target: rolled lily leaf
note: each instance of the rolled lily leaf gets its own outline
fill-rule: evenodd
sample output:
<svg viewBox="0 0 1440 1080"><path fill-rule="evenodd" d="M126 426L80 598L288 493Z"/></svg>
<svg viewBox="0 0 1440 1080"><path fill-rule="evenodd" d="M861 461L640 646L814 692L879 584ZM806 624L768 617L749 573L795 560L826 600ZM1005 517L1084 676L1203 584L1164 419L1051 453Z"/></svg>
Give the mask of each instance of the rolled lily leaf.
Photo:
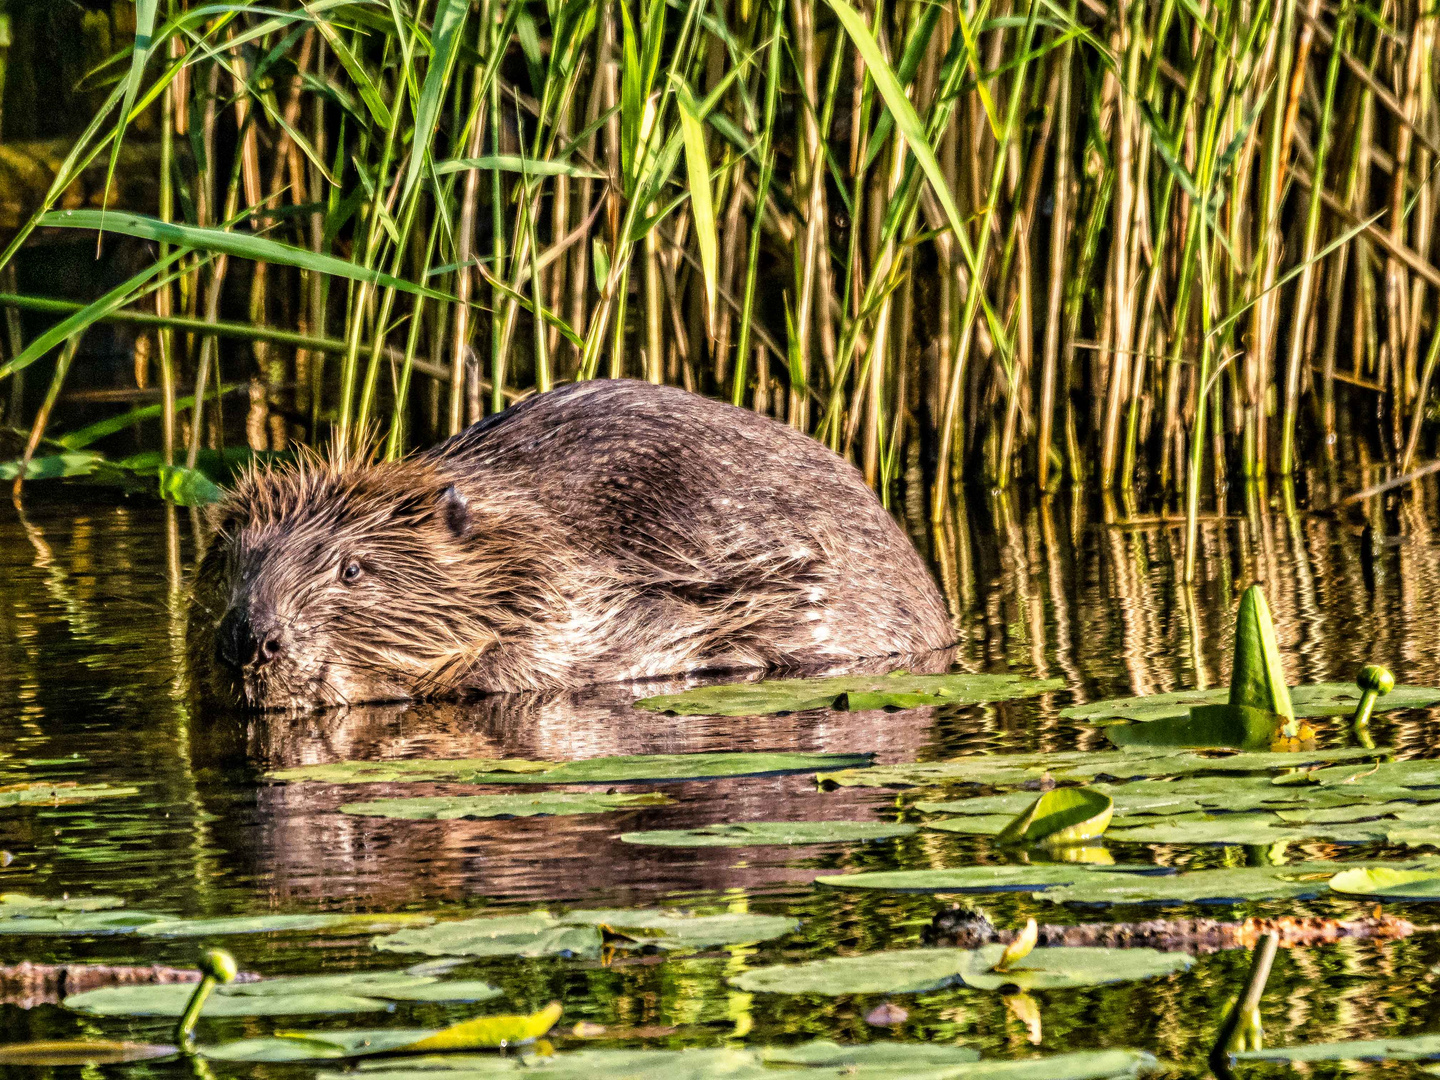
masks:
<svg viewBox="0 0 1440 1080"><path fill-rule="evenodd" d="M112 1064L168 1057L177 1053L177 1048L169 1045L106 1040L39 1040L30 1042L0 1045L0 1066L26 1065L31 1066L67 1066Z"/></svg>
<svg viewBox="0 0 1440 1080"><path fill-rule="evenodd" d="M1055 845L1075 844L1101 836L1109 824L1113 811L1113 802L1109 796L1089 788L1056 788L1045 793L998 835L997 842L1004 844L1045 843Z"/></svg>
<svg viewBox="0 0 1440 1080"><path fill-rule="evenodd" d="M1285 680L1272 623L1263 592L1258 585L1252 585L1242 596L1236 624L1233 667L1229 703L1234 706L1245 706L1277 714L1289 721L1294 719L1295 714Z"/></svg>
<svg viewBox="0 0 1440 1080"><path fill-rule="evenodd" d="M1029 918L1022 932L1015 939L1005 946L1004 952L990 969L995 972L1006 972L1030 954L1034 949L1038 941L1038 924L1034 918Z"/></svg>

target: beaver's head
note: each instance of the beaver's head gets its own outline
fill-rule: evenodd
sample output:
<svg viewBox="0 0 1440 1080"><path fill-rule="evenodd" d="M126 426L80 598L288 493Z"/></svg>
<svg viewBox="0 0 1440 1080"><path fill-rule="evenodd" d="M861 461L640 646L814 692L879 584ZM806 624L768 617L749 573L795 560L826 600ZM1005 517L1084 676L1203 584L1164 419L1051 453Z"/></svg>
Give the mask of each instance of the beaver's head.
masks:
<svg viewBox="0 0 1440 1080"><path fill-rule="evenodd" d="M252 468L212 511L213 537L196 579L189 633L192 658L205 686L257 708L301 708L425 697L440 677L473 662L496 641L496 621L503 621L506 592L514 587L505 553L513 530L497 527L431 462L421 459L380 464L326 462L310 458L295 466Z"/></svg>

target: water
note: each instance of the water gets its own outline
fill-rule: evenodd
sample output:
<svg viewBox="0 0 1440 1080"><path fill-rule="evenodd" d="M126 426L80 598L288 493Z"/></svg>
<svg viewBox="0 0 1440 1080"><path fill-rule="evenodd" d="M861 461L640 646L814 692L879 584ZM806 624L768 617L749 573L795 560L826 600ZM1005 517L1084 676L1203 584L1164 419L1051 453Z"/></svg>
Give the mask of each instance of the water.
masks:
<svg viewBox="0 0 1440 1080"><path fill-rule="evenodd" d="M308 911L425 912L445 917L547 906L660 906L789 914L804 920L799 933L765 945L676 957L633 955L613 961L487 960L460 970L502 986L507 997L477 1011L528 1011L556 999L566 1006L562 1029L582 1020L608 1026L598 1045L675 1047L794 1042L808 1038L958 1042L1004 1057L1116 1046L1146 1048L1184 1074L1199 1074L1222 1006L1242 985L1250 957L1241 951L1202 957L1185 976L1106 989L1037 993L1039 1030L1022 1020L1031 1004L963 988L894 999L910 1013L899 1027L873 1028L863 1018L883 997L750 996L727 985L725 978L753 965L911 945L949 897L836 891L811 884L820 873L1003 861L984 840L929 832L863 847L666 850L622 844L617 833L724 821L896 817L897 792L852 788L820 792L809 775L664 784L673 806L597 816L412 823L336 813L357 789L264 783L265 767L378 756L580 758L603 754L733 750L873 751L885 762L949 757L984 750L1105 748L1098 730L1057 717L1065 705L1106 696L1216 685L1228 679L1230 624L1239 587L1264 581L1292 683L1351 678L1362 662L1385 662L1402 682L1440 684L1440 546L1434 533L1436 488L1371 510L1286 516L1283 499L1238 499L1234 516L1204 523L1200 582L1188 593L1174 584L1183 536L1177 522L1106 523L1104 509L1066 498L1039 505L974 500L961 507L934 554L942 581L963 614L960 667L1064 678L1065 691L996 706L703 721L632 712L627 690L353 711L236 730L235 717L197 713L182 691L183 579L195 555L193 516L147 502L63 501L40 492L23 513L0 509L0 783L39 779L135 785L135 796L78 804L0 810L0 846L14 857L0 872L0 890L46 896L115 894L136 907L191 916ZM1405 941L1282 951L1262 1005L1268 1044L1423 1033L1435 1028L1436 936L1422 933ZM299 934L225 938L243 968L268 974L396 967L409 961L371 950L368 938ZM200 943L132 938L0 938L0 962L85 960L192 965ZM82 1018L55 1005L0 1005L0 1041L87 1036L167 1040L169 1021ZM1155 908L1071 910L1014 894L978 898L997 925L1154 917ZM1433 756L1435 709L1375 719L1375 741ZM1370 904L1326 900L1168 911L1168 915L1368 914ZM202 1021L202 1042L300 1026L375 1026L374 1016L295 1021ZM1126 852L1169 865L1242 865L1254 855L1242 848L1166 846ZM402 1005L387 1023L434 1026L476 1011L472 1006ZM189 1075L180 1062L89 1068L88 1073ZM364 790L365 797L467 790L434 784ZM1296 844L1290 857L1349 857L1337 844ZM1421 924L1436 921L1424 905L1390 905ZM1344 744L1343 724L1321 723L1323 739Z"/></svg>

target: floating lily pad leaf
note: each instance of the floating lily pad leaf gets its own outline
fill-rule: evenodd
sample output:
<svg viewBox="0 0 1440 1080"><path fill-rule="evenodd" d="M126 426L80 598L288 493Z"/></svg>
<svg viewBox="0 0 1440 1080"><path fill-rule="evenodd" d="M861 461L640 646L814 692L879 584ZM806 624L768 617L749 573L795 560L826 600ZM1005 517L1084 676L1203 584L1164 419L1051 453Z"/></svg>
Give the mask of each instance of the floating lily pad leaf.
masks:
<svg viewBox="0 0 1440 1080"><path fill-rule="evenodd" d="M619 839L632 844L667 847L719 847L773 845L808 845L873 841L915 834L917 826L897 823L857 821L782 821L778 822L742 822L712 825L683 830L656 830L622 833Z"/></svg>
<svg viewBox="0 0 1440 1080"><path fill-rule="evenodd" d="M1015 820L1012 815L994 814L964 816L926 821L924 827L928 830L969 835L979 835L998 836L1011 826Z"/></svg>
<svg viewBox="0 0 1440 1080"><path fill-rule="evenodd" d="M372 945L379 950L440 956L511 956L534 957L564 955L591 957L598 955L602 941L600 931L592 925L574 925L563 922L546 911L536 911L525 914L494 916L440 923L424 928L404 930L373 940Z"/></svg>
<svg viewBox="0 0 1440 1080"><path fill-rule="evenodd" d="M59 899L40 898L18 893L0 894L0 919L45 916L61 913L90 912L111 910L123 907L125 902L122 898L107 896L81 897L67 897Z"/></svg>
<svg viewBox="0 0 1440 1080"><path fill-rule="evenodd" d="M682 1050L587 1050L543 1056L451 1054L417 1059L358 1062L366 1080L491 1080L495 1078L531 1077L540 1080L705 1080L722 1077L726 1080L781 1080L776 1071L765 1066L754 1051L722 1048L708 1049L694 1048ZM320 1072L315 1080L355 1080L356 1072ZM871 1079L857 1073L857 1080Z"/></svg>
<svg viewBox="0 0 1440 1080"><path fill-rule="evenodd" d="M1371 867L1344 870L1330 878L1329 885L1333 891L1346 894L1389 899L1440 899L1440 870L1404 869L1385 867Z"/></svg>
<svg viewBox="0 0 1440 1080"><path fill-rule="evenodd" d="M1073 883L1055 887L1038 895L1057 903L1099 904L1198 903L1224 903L1313 896L1323 893L1338 864L1313 862L1270 867L1248 867L1191 871L1179 874L1161 875L1094 873L1076 877Z"/></svg>
<svg viewBox="0 0 1440 1080"><path fill-rule="evenodd" d="M1146 721L1187 715L1192 707L1228 702L1229 689L1221 687L1202 691L1182 691L1138 697L1117 698L1068 707L1059 714L1067 718L1102 724L1117 721ZM1297 717L1348 716L1353 714L1362 693L1354 683L1320 683L1289 688L1292 706ZM1390 694L1377 698L1375 711L1427 707L1440 701L1440 688L1397 685Z"/></svg>
<svg viewBox="0 0 1440 1080"><path fill-rule="evenodd" d="M0 935L106 935L134 933L149 925L168 920L169 916L148 912L122 909L118 910L84 911L69 913L62 911L51 917L16 917L0 919Z"/></svg>
<svg viewBox="0 0 1440 1080"><path fill-rule="evenodd" d="M246 1016L282 1016L356 1013L384 1011L391 1007L387 1001L338 993L311 992L302 994L240 995L213 993L206 1000L201 1015L208 1018ZM98 1016L180 1017L196 988L190 983L107 987L72 995L64 999L63 1005L76 1011Z"/></svg>
<svg viewBox="0 0 1440 1080"><path fill-rule="evenodd" d="M799 922L787 917L742 913L727 913L716 915L685 915L663 910L577 910L567 914L562 921L572 924L599 927L613 935L617 934L633 939L639 944L653 945L666 949L689 949L765 941L782 936L798 928Z"/></svg>
<svg viewBox="0 0 1440 1080"><path fill-rule="evenodd" d="M1331 824L1319 822L1290 825L1271 813L1235 813L1215 815L1201 814L1169 817L1136 828L1112 829L1107 838L1114 842L1162 844L1213 844L1266 845L1291 840L1322 839L1340 843L1360 843L1384 840L1388 828L1382 823Z"/></svg>
<svg viewBox="0 0 1440 1080"><path fill-rule="evenodd" d="M1108 866L1092 869L1083 864L1042 863L1030 865L976 866L948 869L930 869L895 871L878 871L816 877L816 882L832 887L924 892L1014 891L1033 891L1071 884L1092 873L1119 874L1139 872L1154 873L1154 866Z"/></svg>
<svg viewBox="0 0 1440 1080"><path fill-rule="evenodd" d="M759 1054L766 1063L824 1068L873 1065L892 1066L907 1065L920 1067L965 1064L978 1061L981 1055L971 1048L936 1044L888 1042L843 1046L827 1040L815 1040L793 1046L760 1048Z"/></svg>
<svg viewBox="0 0 1440 1080"><path fill-rule="evenodd" d="M1142 980L1186 971L1194 961L1186 953L1164 952L1146 948L1116 949L1085 947L1063 948L1036 948L1002 972L992 969L1005 952L1005 945L988 945L972 951L960 965L960 975L966 985L976 989L993 990L1015 985L1024 991L1072 988Z"/></svg>
<svg viewBox="0 0 1440 1080"><path fill-rule="evenodd" d="M925 993L958 984L960 967L971 950L947 948L920 948L887 951L847 957L830 957L798 964L776 965L749 970L728 980L732 985L749 992L838 995L873 993L898 994Z"/></svg>
<svg viewBox="0 0 1440 1080"><path fill-rule="evenodd" d="M1339 748L1262 753L1200 753L1178 749L1007 755L977 755L940 762L921 762L818 774L818 781L840 786L905 787L958 783L1012 786L1037 780L1047 772L1060 781L1103 777L1121 780L1213 773L1255 773L1333 763L1373 759L1390 751L1359 748Z"/></svg>
<svg viewBox="0 0 1440 1080"><path fill-rule="evenodd" d="M534 1076L555 1080L724 1080L774 1080L778 1077L841 1076L848 1080L1103 1080L1110 1077L1129 1077L1155 1068L1155 1058L1143 1051L1120 1049L1082 1052L1018 1060L973 1061L961 1056L973 1053L964 1048L887 1041L849 1048L821 1042L783 1048L652 1050L589 1050L543 1057L455 1055L418 1062L361 1061L366 1080L489 1080L496 1077ZM351 1073L321 1073L316 1080L349 1080Z"/></svg>
<svg viewBox="0 0 1440 1080"><path fill-rule="evenodd" d="M81 784L74 782L34 782L0 786L0 808L22 805L54 805L133 795L138 793L139 788L115 786L104 784Z"/></svg>
<svg viewBox="0 0 1440 1080"><path fill-rule="evenodd" d="M1416 809L1415 804L1407 802L1387 802L1367 803L1361 802L1338 806L1322 806L1317 808L1291 809L1275 809L1275 816L1288 824L1301 826L1320 824L1337 824L1369 822L1392 816L1399 817L1404 811ZM1440 820L1435 818L1419 820Z"/></svg>
<svg viewBox="0 0 1440 1080"><path fill-rule="evenodd" d="M428 916L403 914L365 914L315 913L223 917L187 920L170 917L135 927L134 932L145 936L162 937L192 937L308 931L323 931L335 933L370 933L383 932L400 927L428 926L434 920Z"/></svg>
<svg viewBox="0 0 1440 1080"><path fill-rule="evenodd" d="M394 1001L476 1002L501 997L502 990L479 980L442 981L436 978L397 971L275 978L220 986L208 997L201 1015L207 1017L332 1014L387 1010ZM63 1003L68 1007L94 1015L181 1016L195 988L191 983L110 987L68 996Z"/></svg>
<svg viewBox="0 0 1440 1080"><path fill-rule="evenodd" d="M482 759L380 762L348 762L283 770L270 774L273 779L352 783L419 781L443 781L495 784L613 783L682 780L778 774L823 769L860 769L871 762L873 755L796 752L715 752L703 753L616 756L561 763L547 762L488 762ZM485 765L498 766L487 771Z"/></svg>
<svg viewBox="0 0 1440 1080"><path fill-rule="evenodd" d="M1440 1059L1440 1035L1423 1035L1404 1038L1319 1043L1292 1047L1250 1050L1234 1054L1234 1060L1304 1062L1341 1061L1424 1061Z"/></svg>
<svg viewBox="0 0 1440 1080"><path fill-rule="evenodd" d="M1225 748L1246 751L1267 751L1286 720L1277 714L1249 707L1221 703L1194 707L1184 716L1163 718L1143 723L1123 723L1105 727L1106 737L1117 747Z"/></svg>
<svg viewBox="0 0 1440 1080"><path fill-rule="evenodd" d="M1096 838L1105 832L1113 813L1113 803L1110 797L1101 792L1085 787L1056 788L1043 794L997 836L998 843L1007 844L1049 843L1062 846Z"/></svg>
<svg viewBox="0 0 1440 1080"><path fill-rule="evenodd" d="M990 971L1006 949L1002 944L973 949L917 949L895 950L850 957L828 958L795 965L779 965L751 970L729 980L734 985L749 992L804 993L839 995L866 993L925 993L961 982L975 989L994 989L1014 985L1027 989L1059 989L1145 979L1187 970L1192 961L1187 954L1158 952L1150 949L1036 948L1012 969L1002 973Z"/></svg>
<svg viewBox="0 0 1440 1080"><path fill-rule="evenodd" d="M344 804L339 809L348 814L410 820L450 820L470 818L503 818L584 814L666 805L672 800L658 793L620 794L546 792L534 794L501 794L470 796L447 796L386 799Z"/></svg>
<svg viewBox="0 0 1440 1080"><path fill-rule="evenodd" d="M217 1060L249 1062L278 1062L335 1059L393 1053L421 1054L433 1051L456 1051L512 1045L537 1038L549 1031L561 1014L559 1003L554 1003L531 1015L475 1017L443 1029L415 1030L411 1029L345 1030L281 1033L271 1037L247 1039L199 1048L201 1056Z"/></svg>
<svg viewBox="0 0 1440 1080"><path fill-rule="evenodd" d="M467 780L478 774L543 772L558 765L552 761L530 761L514 759L399 759L387 761L350 761L301 766L277 770L267 774L270 779L289 782L308 781L339 784L414 782Z"/></svg>
<svg viewBox="0 0 1440 1080"><path fill-rule="evenodd" d="M888 708L901 709L948 704L976 704L1016 699L1063 688L1063 679L1037 680L1014 675L965 674L921 675L898 673L885 676L849 676L830 678L777 680L698 687L675 694L647 697L636 702L637 707L677 715L750 716L829 708L854 711Z"/></svg>
<svg viewBox="0 0 1440 1080"><path fill-rule="evenodd" d="M114 1064L168 1057L178 1052L176 1048L168 1045L106 1040L42 1040L0 1046L0 1065L63 1066Z"/></svg>

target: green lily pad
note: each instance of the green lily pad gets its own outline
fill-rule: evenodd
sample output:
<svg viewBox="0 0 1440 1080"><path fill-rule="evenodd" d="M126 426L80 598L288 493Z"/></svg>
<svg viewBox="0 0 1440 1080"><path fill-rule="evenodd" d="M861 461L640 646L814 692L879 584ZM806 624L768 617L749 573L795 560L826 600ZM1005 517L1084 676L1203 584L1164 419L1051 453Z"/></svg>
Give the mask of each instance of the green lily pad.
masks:
<svg viewBox="0 0 1440 1080"><path fill-rule="evenodd" d="M206 1000L201 1015L207 1017L320 1015L385 1011L391 1006L387 1001L341 993L312 992L303 994L239 995L212 993ZM180 1017L196 989L192 983L107 987L72 995L63 1000L65 1006L79 1012L100 1016Z"/></svg>
<svg viewBox="0 0 1440 1080"><path fill-rule="evenodd" d="M1232 1054L1234 1060L1257 1061L1310 1062L1339 1061L1424 1061L1440 1059L1440 1035L1423 1035L1399 1038L1321 1043L1290 1047L1251 1050Z"/></svg>
<svg viewBox="0 0 1440 1080"><path fill-rule="evenodd" d="M177 1053L177 1048L169 1045L107 1040L39 1040L23 1043L0 1045L0 1066L22 1065L31 1066L69 1066L114 1064L168 1057Z"/></svg>
<svg viewBox="0 0 1440 1080"><path fill-rule="evenodd" d="M801 752L715 752L703 753L614 756L569 762L495 762L479 759L379 762L346 762L286 769L268 774L272 779L288 781L316 781L330 783L359 783L429 781L498 784L616 783L650 781L670 781L779 774L824 769L863 769L874 755Z"/></svg>
<svg viewBox="0 0 1440 1080"><path fill-rule="evenodd" d="M395 1001L478 1002L500 997L503 991L479 980L443 981L434 977L396 971L319 976L283 977L218 986L206 1000L202 1017L267 1016L350 1013L387 1010ZM181 1016L195 988L193 984L161 984L108 987L72 995L64 999L65 1006L87 1014L107 1016Z"/></svg>
<svg viewBox="0 0 1440 1080"><path fill-rule="evenodd" d="M72 913L61 910L49 917L42 916L32 917L18 916L0 919L0 935L66 936L71 935L97 936L134 933L149 925L168 920L168 916L136 910L121 909L116 910L82 911Z"/></svg>
<svg viewBox="0 0 1440 1080"><path fill-rule="evenodd" d="M630 938L639 943L670 950L689 949L766 941L782 936L799 928L798 920L786 917L747 913L726 913L715 915L685 915L663 910L602 910L572 910L561 920L568 924L599 927L610 933Z"/></svg>
<svg viewBox="0 0 1440 1080"><path fill-rule="evenodd" d="M974 704L1010 700L1064 688L1063 679L1036 680L1014 675L965 674L921 675L898 673L885 676L848 676L829 678L772 680L698 687L675 694L647 697L636 702L637 707L677 715L749 716L826 709L861 711L880 709L902 709L949 704Z"/></svg>
<svg viewBox="0 0 1440 1080"><path fill-rule="evenodd" d="M547 793L532 794L501 794L470 796L445 796L387 799L343 804L339 809L349 814L408 820L450 820L472 818L503 818L586 814L667 805L672 801L665 795L655 794Z"/></svg>
<svg viewBox="0 0 1440 1080"><path fill-rule="evenodd" d="M1312 862L1268 867L1247 867L1189 871L1178 874L1135 874L1093 873L1075 877L1071 883L1056 886L1038 895L1052 902L1097 905L1166 903L1228 903L1314 896L1323 893L1338 864Z"/></svg>
<svg viewBox="0 0 1440 1080"><path fill-rule="evenodd" d="M995 990L1015 985L1023 991L1073 988L1141 980L1186 971L1194 961L1188 954L1143 948L1127 949L1086 947L1062 948L1036 948L1002 972L991 970L1005 952L1006 946L998 944L975 949L961 965L960 974L964 984L976 989Z"/></svg>
<svg viewBox="0 0 1440 1080"><path fill-rule="evenodd" d="M1228 702L1229 693L1225 687L1203 690L1182 691L1136 697L1117 698L1068 707L1060 712L1062 717L1094 723L1121 721L1151 721L1165 718L1186 716L1193 707ZM1289 688L1291 702L1297 717L1352 716L1363 692L1353 683L1319 683ZM1428 707L1440 701L1440 688L1398 685L1389 694L1376 698L1375 711Z"/></svg>
<svg viewBox="0 0 1440 1080"><path fill-rule="evenodd" d="M622 833L619 839L630 844L668 847L718 847L776 845L808 845L873 841L915 834L917 826L897 823L854 821L780 821L776 822L745 822L718 824L683 830L656 830Z"/></svg>
<svg viewBox="0 0 1440 1080"><path fill-rule="evenodd" d="M1289 824L1272 813L1239 813L1212 815L1202 813L1162 818L1159 822L1130 828L1114 828L1107 837L1114 842L1160 844L1199 844L1268 845L1284 841L1319 839L1340 843L1360 843L1384 840L1388 827L1379 823L1332 824L1321 822Z"/></svg>
<svg viewBox="0 0 1440 1080"><path fill-rule="evenodd" d="M549 1031L561 1014L560 1004L554 1003L530 1015L506 1015L474 1017L442 1029L341 1030L283 1033L266 1038L253 1038L199 1048L199 1054L210 1059L243 1062L274 1062L320 1060L398 1053L419 1054L507 1046L535 1039Z"/></svg>
<svg viewBox="0 0 1440 1080"><path fill-rule="evenodd" d="M428 926L434 919L425 915L394 914L312 913L185 919L166 917L137 926L132 931L144 936L161 937L194 937L308 931L322 931L334 933L379 933L399 927L413 927Z"/></svg>
<svg viewBox="0 0 1440 1080"><path fill-rule="evenodd" d="M81 784L74 782L33 782L0 786L0 808L24 805L59 805L108 798L130 796L138 793L138 788L103 784Z"/></svg>
<svg viewBox="0 0 1440 1080"><path fill-rule="evenodd" d="M1002 944L975 949L904 949L753 969L729 980L733 985L750 992L839 995L866 993L908 994L929 992L959 983L978 989L995 989L1013 985L1028 989L1060 989L1145 979L1187 970L1192 961L1185 953L1160 953L1150 949L1038 948L1003 974L991 970L1006 950Z"/></svg>
<svg viewBox="0 0 1440 1080"><path fill-rule="evenodd" d="M1014 824L1015 819L1012 815L998 814L972 815L926 821L924 826L927 830L968 835L982 835L998 837Z"/></svg>
<svg viewBox="0 0 1440 1080"><path fill-rule="evenodd" d="M1193 707L1186 716L1157 719L1144 723L1124 723L1105 727L1106 737L1116 746L1122 748L1138 747L1217 748L1250 751L1267 751L1286 721L1277 714L1249 707L1221 703Z"/></svg>
<svg viewBox="0 0 1440 1080"><path fill-rule="evenodd" d="M1035 891L1071 884L1092 873L1114 874L1120 876L1139 871L1154 871L1152 866L1092 867L1079 863L1040 863L1030 865L976 866L946 869L924 869L897 871L876 871L816 877L816 882L830 887L895 891L936 892Z"/></svg>
<svg viewBox="0 0 1440 1080"><path fill-rule="evenodd" d="M839 786L884 787L910 787L957 783L1011 786L1032 782L1048 773L1058 780L1080 780L1103 777L1124 780L1216 773L1256 773L1374 759L1390 752L1360 748L1338 748L1288 752L1204 754L1180 749L1004 755L977 755L940 762L923 762L819 773L816 780Z"/></svg>
<svg viewBox="0 0 1440 1080"><path fill-rule="evenodd" d="M1347 869L1334 875L1329 882L1330 889L1340 893L1387 899L1440 899L1440 870L1404 869L1385 867Z"/></svg>
<svg viewBox="0 0 1440 1080"><path fill-rule="evenodd" d="M595 926L567 924L544 910L524 914L493 916L435 924L429 927L403 930L372 940L374 948L386 951L442 956L511 956L532 957L566 955L589 957L598 956L602 941L601 934Z"/></svg>
<svg viewBox="0 0 1440 1080"><path fill-rule="evenodd" d="M1056 788L1043 794L998 834L997 841L1003 844L1049 843L1056 845L1073 844L1096 838L1105 832L1113 813L1113 802L1107 794L1085 787Z"/></svg>
<svg viewBox="0 0 1440 1080"><path fill-rule="evenodd" d="M557 1080L734 1080L771 1080L788 1075L836 1076L851 1080L1101 1080L1112 1077L1129 1077L1156 1067L1155 1058L1142 1051L1123 1049L1081 1052L1017 1060L976 1061L968 1048L888 1041L849 1047L820 1041L784 1047L691 1049L587 1050L541 1057L458 1055L400 1061L361 1060L358 1067L368 1080L428 1080L437 1076L446 1080L489 1080L496 1077L533 1076ZM316 1080L346 1080L354 1074L321 1072Z"/></svg>
<svg viewBox="0 0 1440 1080"><path fill-rule="evenodd" d="M41 898L18 893L0 894L0 919L29 918L65 913L106 911L121 908L126 903L123 899L111 896L69 897L58 899Z"/></svg>
<svg viewBox="0 0 1440 1080"><path fill-rule="evenodd" d="M557 767L557 761L473 758L469 759L401 759L385 761L345 761L292 767L273 771L267 774L268 779L289 782L306 781L339 784L417 782L468 780L475 775L495 773L538 773Z"/></svg>

